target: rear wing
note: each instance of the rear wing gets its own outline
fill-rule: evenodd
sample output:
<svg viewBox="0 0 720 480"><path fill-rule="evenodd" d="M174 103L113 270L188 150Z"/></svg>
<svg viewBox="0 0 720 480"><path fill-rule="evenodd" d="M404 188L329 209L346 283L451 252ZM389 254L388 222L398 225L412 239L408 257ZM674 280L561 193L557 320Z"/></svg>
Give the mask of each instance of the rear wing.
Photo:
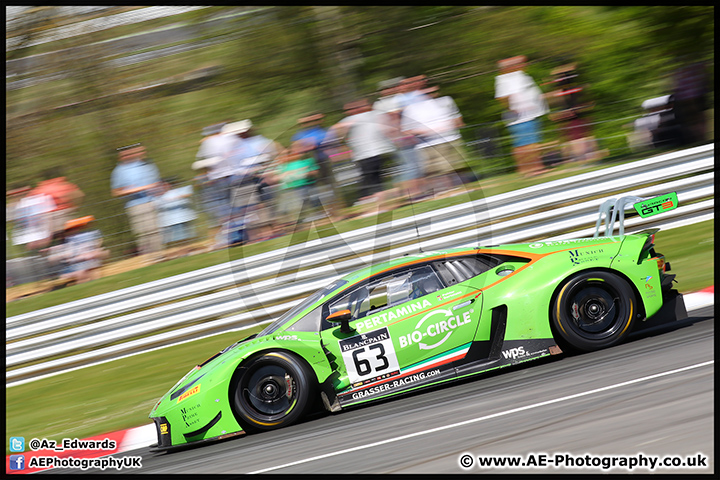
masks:
<svg viewBox="0 0 720 480"><path fill-rule="evenodd" d="M605 226L604 236L614 236L615 222L619 220L619 235L624 235L624 226L625 212L629 207L633 207L637 214L644 218L677 208L678 202L676 191L671 193L648 199L632 195L621 197L617 199L613 198L604 201L599 208L595 231L593 237L598 239L604 216Z"/></svg>

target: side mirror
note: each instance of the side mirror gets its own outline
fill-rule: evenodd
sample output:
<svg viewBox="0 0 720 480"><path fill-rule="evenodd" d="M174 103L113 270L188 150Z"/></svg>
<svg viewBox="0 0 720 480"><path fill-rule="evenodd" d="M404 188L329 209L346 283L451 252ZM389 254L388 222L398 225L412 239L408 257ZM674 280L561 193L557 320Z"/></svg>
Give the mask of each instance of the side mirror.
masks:
<svg viewBox="0 0 720 480"><path fill-rule="evenodd" d="M340 331L343 333L351 333L355 330L349 326L349 322L352 317L350 310L345 309L333 313L326 318L327 321L334 324L340 323L341 326Z"/></svg>

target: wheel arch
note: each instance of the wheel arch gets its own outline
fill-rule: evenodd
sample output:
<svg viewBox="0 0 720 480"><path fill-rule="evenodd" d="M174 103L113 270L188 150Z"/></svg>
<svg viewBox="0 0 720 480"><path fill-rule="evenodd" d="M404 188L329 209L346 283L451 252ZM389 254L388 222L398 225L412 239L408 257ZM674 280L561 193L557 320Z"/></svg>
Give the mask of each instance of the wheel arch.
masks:
<svg viewBox="0 0 720 480"><path fill-rule="evenodd" d="M270 347L255 351L240 360L235 367L227 385L227 400L231 411L236 420L245 430L244 423L236 409L234 401L234 394L246 366L262 356L275 353L281 353L291 357L299 363L309 381L310 393L307 401L312 402L319 401L320 384L315 370L310 364L306 358L296 352L286 348ZM247 431L255 431L254 429Z"/></svg>
<svg viewBox="0 0 720 480"><path fill-rule="evenodd" d="M638 289L634 282L623 272L611 268L599 266L591 266L581 270L575 271L561 279L556 285L551 296L547 313L547 320L555 338L558 339L559 335L552 319L554 305L562 289L569 281L578 276L590 272L602 272L614 275L625 281L630 287L633 293L635 302L634 303L637 307L637 312L634 312L635 320L645 318L645 307Z"/></svg>
<svg viewBox="0 0 720 480"><path fill-rule="evenodd" d="M303 356L289 349L280 347L269 347L264 349L255 351L249 355L241 359L234 368L228 386L228 396L232 394L234 382L237 376L241 374L241 370L248 364L260 357L267 354L279 352L296 358L302 365L312 382L314 387L318 387L321 383L318 378L315 370L310 364L307 359Z"/></svg>

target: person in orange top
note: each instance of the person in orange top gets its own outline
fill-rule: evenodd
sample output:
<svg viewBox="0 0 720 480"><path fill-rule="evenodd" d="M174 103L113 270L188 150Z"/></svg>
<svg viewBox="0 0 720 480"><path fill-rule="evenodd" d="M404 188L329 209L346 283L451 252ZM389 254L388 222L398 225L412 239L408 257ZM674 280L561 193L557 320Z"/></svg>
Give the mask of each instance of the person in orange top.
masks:
<svg viewBox="0 0 720 480"><path fill-rule="evenodd" d="M43 173L44 180L40 182L36 188L32 190L31 194L45 194L51 196L56 206L54 210L50 213L50 227L53 234L58 234L64 231L66 222L70 220L77 209L85 194L74 184L67 181L60 167L55 167L47 170Z"/></svg>

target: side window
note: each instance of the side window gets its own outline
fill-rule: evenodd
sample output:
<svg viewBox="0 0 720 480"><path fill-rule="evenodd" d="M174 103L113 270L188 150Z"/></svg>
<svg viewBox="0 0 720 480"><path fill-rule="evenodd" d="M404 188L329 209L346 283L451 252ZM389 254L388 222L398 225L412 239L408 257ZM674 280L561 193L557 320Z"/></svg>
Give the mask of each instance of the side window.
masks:
<svg viewBox="0 0 720 480"><path fill-rule="evenodd" d="M361 318L361 312L366 312L369 308L369 291L367 285L363 285L352 290L348 293L344 295L339 299L329 304L329 309L328 314L332 314L342 310L350 310L354 318Z"/></svg>
<svg viewBox="0 0 720 480"><path fill-rule="evenodd" d="M322 307L321 305L310 312L286 329L286 331L311 332L317 332L320 330L320 326Z"/></svg>
<svg viewBox="0 0 720 480"><path fill-rule="evenodd" d="M446 285L450 286L454 284L463 282L468 279L481 274L493 267L501 263L501 259L485 255L477 255L446 260L435 262L434 265L437 269Z"/></svg>
<svg viewBox="0 0 720 480"><path fill-rule="evenodd" d="M378 312L390 307L410 301L442 289L443 285L435 272L428 264L414 269L400 271L372 281L355 289L329 304L328 314L331 314L344 309L350 310L354 319L358 319Z"/></svg>

